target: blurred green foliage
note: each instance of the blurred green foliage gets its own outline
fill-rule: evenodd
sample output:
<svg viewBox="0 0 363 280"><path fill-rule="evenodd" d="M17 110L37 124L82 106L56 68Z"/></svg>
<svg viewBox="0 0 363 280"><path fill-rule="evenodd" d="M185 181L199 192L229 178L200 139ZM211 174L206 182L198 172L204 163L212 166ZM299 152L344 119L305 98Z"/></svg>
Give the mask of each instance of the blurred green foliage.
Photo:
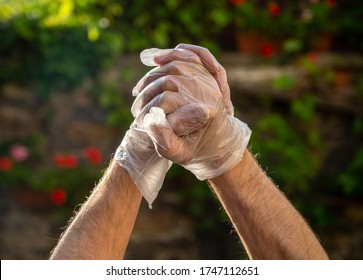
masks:
<svg viewBox="0 0 363 280"><path fill-rule="evenodd" d="M103 13L107 13L110 17L116 15L102 10L109 9L109 5L98 3L103 1L83 0L76 1L66 0L62 1L38 0L21 1L15 0L13 1L1 1L0 8L0 29L1 35L0 52L1 56L0 63L0 83L12 81L36 85L39 95L46 95L55 89L64 91L79 85L86 76L93 76L109 63L114 56L121 50L121 42L116 33L111 29L104 32L99 31Z"/></svg>
<svg viewBox="0 0 363 280"><path fill-rule="evenodd" d="M216 54L220 50L235 50L232 37L238 32L254 31L277 43L283 53L290 55L301 54L312 50L323 35L331 36L337 49L363 51L363 30L361 26L363 7L360 0L338 1L337 7L330 7L327 1L277 1L280 10L270 11L271 1L238 1L243 4L232 4L237 1L205 0L201 1L163 0L148 1L144 0L131 1L121 0L0 0L0 86L10 82L34 85L38 98L42 101L55 90L67 91L81 84L86 77L93 77L97 82L97 75L109 66L124 53L137 51L151 47L172 47L181 42L203 45ZM326 226L331 220L325 207L309 207L306 201L319 190L312 187L312 183L323 168L319 152L323 144L317 123L317 102L314 93L309 92L293 99L287 113L268 109L260 116L253 133L252 144L253 152L260 154L260 160L264 166L272 166L268 174L284 189L297 198L293 201L299 208L310 212L317 225ZM181 194L190 213L199 220L200 230L219 229L214 216L210 216L210 208L219 209L206 184L187 180L183 170L175 168L170 171L169 180L186 181L187 188ZM101 107L108 112L108 124L118 126L125 130L132 119L126 100L121 98L116 84L103 84L99 80L92 91L98 98ZM351 161L334 182L340 194L353 196L362 193L363 147L359 147ZM66 170L60 171L48 170L39 177L34 177L29 166L24 169L18 165L12 182L16 179L19 185L30 181L34 189L54 187L54 177L62 177L72 190L82 183L70 175L72 171ZM310 59L303 59L302 65L314 80L320 81L322 77L329 82L332 78L332 72L327 69L323 74ZM283 75L275 79L270 86L277 91L293 91L296 84L294 78ZM129 80L132 70L123 68L119 83ZM358 118L356 128L357 138L362 136L362 119ZM363 79L359 79L357 91L363 97ZM94 175L82 173L88 171L81 168L79 173L92 179ZM32 147L37 145L30 141L27 146ZM226 214L220 212L225 220Z"/></svg>
<svg viewBox="0 0 363 280"><path fill-rule="evenodd" d="M299 52L303 48L308 49L312 47L317 37L323 33L333 33L335 25L330 22L332 15L332 10L325 1L316 1L315 3L307 1L244 1L244 3L236 7L233 18L235 25L241 32L250 31L259 32L272 41L284 41L284 51L294 53Z"/></svg>
<svg viewBox="0 0 363 280"><path fill-rule="evenodd" d="M282 42L282 50L288 53L297 53L310 50L323 34L333 35L342 40L348 40L350 47L362 50L363 45L359 20L363 14L363 9L359 2L354 0L338 3L336 7L329 5L329 1L296 1L292 2L282 1L223 1L217 0L205 1L158 0L154 1L140 0L136 1L116 0L0 0L0 84L6 81L27 82L38 84L39 95L48 95L52 88L66 90L81 83L84 77L93 76L114 60L121 52L138 51L153 46L161 48L172 47L181 42L199 44L211 49L214 53L220 49L231 48L227 44L233 43L232 34L252 30L260 33L268 39Z"/></svg>
<svg viewBox="0 0 363 280"><path fill-rule="evenodd" d="M300 100L294 100L291 104L291 116L289 117L270 112L264 116L260 117L258 121L251 141L254 152L260 154L262 159L266 166L270 166L274 173L271 175L276 183L287 189L298 189L306 193L310 190L309 181L315 176L320 164L318 153L321 142L317 128L314 124L315 113L314 110L314 101L313 96L308 95Z"/></svg>
<svg viewBox="0 0 363 280"><path fill-rule="evenodd" d="M132 115L129 109L129 105L127 104L125 99L121 96L116 84L110 82L108 83L102 83L104 84L99 83L93 90L94 94L99 95L99 103L100 107L106 111L107 113L106 121L109 126L115 126L119 127L122 131L126 131L131 123L133 119Z"/></svg>
<svg viewBox="0 0 363 280"><path fill-rule="evenodd" d="M345 194L353 196L356 195L363 195L363 188L362 184L363 180L363 144L361 144L355 152L351 162L348 165L345 170L339 174L338 179L339 184L343 187L343 190ZM354 131L356 135L362 138L363 134L363 118L358 118L354 124Z"/></svg>

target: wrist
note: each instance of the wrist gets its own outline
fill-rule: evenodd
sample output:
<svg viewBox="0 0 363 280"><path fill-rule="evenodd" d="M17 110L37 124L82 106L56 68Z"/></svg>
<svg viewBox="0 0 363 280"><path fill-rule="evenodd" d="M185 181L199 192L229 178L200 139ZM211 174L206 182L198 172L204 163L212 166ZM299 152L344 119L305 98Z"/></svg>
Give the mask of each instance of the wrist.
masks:
<svg viewBox="0 0 363 280"><path fill-rule="evenodd" d="M113 159L111 161L109 166L101 180L99 186L104 189L105 192L109 192L109 197L117 199L126 195L128 200L140 199L141 194L137 187L133 182L128 172Z"/></svg>
<svg viewBox="0 0 363 280"><path fill-rule="evenodd" d="M212 126L208 128L215 133L210 133L208 139L204 142L213 144L208 145L198 152L203 156L199 158L199 157L191 161L187 164L183 166L192 172L200 180L212 179L223 174L237 165L242 159L251 135L251 131L247 125L236 118L227 115L224 121L212 124Z"/></svg>
<svg viewBox="0 0 363 280"><path fill-rule="evenodd" d="M253 174L253 173L252 169L254 160L253 157L248 149L246 149L243 154L243 156L240 162L238 163L233 167L220 175L216 177L209 179L210 182L219 186L222 186L221 182L225 183L226 182L230 183L234 181L236 181L246 180L247 179L243 179L248 176Z"/></svg>
<svg viewBox="0 0 363 280"><path fill-rule="evenodd" d="M126 134L120 145L117 149L114 158L117 163L126 170L132 180L149 204L150 208L152 203L157 196L159 191L161 188L166 174L171 166L171 162L168 160L159 156L155 150L154 144L145 132L132 127Z"/></svg>
<svg viewBox="0 0 363 280"><path fill-rule="evenodd" d="M148 137L144 132L137 130L131 127L127 132L121 143L114 154L114 158L117 163L127 171L133 182L137 185L138 178L141 176L146 168L147 163L147 159L154 149L154 147L151 141L147 141Z"/></svg>

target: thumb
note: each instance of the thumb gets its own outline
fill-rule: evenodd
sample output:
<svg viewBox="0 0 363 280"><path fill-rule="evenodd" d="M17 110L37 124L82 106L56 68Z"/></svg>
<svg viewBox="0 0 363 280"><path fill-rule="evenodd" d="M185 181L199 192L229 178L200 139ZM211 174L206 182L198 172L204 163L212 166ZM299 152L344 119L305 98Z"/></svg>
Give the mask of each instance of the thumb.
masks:
<svg viewBox="0 0 363 280"><path fill-rule="evenodd" d="M178 136L185 136L190 134L198 130L207 124L209 120L210 116L209 111L205 105L198 103L193 103L181 107L172 113L165 116L167 120L174 132Z"/></svg>
<svg viewBox="0 0 363 280"><path fill-rule="evenodd" d="M204 131L202 127L206 125L209 119L209 113L206 107L200 104L190 104L180 108L173 113L166 116L164 112L161 108L155 107L151 108L148 114L145 115L144 120L144 126L145 130L152 140L159 155L179 164L188 162L192 158L198 142ZM184 135L180 137L177 135Z"/></svg>
<svg viewBox="0 0 363 280"><path fill-rule="evenodd" d="M152 107L149 112L145 115L144 120L144 126L145 130L152 140L159 155L164 157L169 158L178 152L179 148L182 144L182 139L177 136L174 132L172 128L167 120L164 112L162 108L156 107Z"/></svg>

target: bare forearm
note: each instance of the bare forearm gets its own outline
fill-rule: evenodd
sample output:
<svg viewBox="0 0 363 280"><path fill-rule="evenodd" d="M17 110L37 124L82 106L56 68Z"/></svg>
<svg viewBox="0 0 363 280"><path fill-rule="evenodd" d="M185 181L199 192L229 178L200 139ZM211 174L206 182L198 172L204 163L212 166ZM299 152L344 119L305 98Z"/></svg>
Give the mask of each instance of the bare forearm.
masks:
<svg viewBox="0 0 363 280"><path fill-rule="evenodd" d="M74 219L58 243L52 254L51 259L118 259L123 258L137 215L141 199L141 194L131 180L126 171L119 166L116 162L111 162L111 164L100 182Z"/></svg>
<svg viewBox="0 0 363 280"><path fill-rule="evenodd" d="M223 205L231 219L251 259L327 259L327 256L313 232L301 216L288 201L285 197L264 173L249 152L246 151L242 160L236 167L222 175L210 181L213 188Z"/></svg>

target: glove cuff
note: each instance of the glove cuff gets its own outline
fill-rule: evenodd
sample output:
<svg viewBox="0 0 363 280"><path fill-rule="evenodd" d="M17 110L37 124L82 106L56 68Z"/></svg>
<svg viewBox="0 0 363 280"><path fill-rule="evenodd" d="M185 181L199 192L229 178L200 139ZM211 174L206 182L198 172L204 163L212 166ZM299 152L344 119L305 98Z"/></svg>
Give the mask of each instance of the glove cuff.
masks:
<svg viewBox="0 0 363 280"><path fill-rule="evenodd" d="M219 134L230 135L229 139L225 140L217 147L216 152L201 160L199 160L194 163L193 161L183 166L190 171L200 180L212 179L221 175L235 166L242 160L244 152L246 149L252 132L251 131L247 124L232 116L228 116L228 120L231 125L227 132L222 128Z"/></svg>
<svg viewBox="0 0 363 280"><path fill-rule="evenodd" d="M153 145L152 141L145 141L148 137L145 132L130 128L120 145L115 152L114 158L118 164L126 170L135 184L149 204L150 209L153 202L156 198L160 189L161 189L165 176L171 165L171 161L161 157L157 154Z"/></svg>

